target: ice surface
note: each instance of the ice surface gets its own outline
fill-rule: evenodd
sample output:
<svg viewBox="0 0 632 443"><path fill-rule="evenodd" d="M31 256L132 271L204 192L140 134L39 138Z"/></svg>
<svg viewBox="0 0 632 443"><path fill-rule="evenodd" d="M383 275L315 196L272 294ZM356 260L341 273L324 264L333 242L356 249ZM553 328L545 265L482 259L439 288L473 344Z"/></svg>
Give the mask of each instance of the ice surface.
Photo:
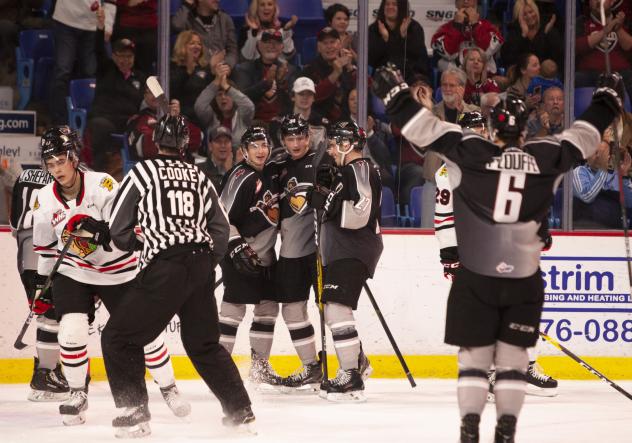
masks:
<svg viewBox="0 0 632 443"><path fill-rule="evenodd" d="M179 390L192 404L192 413L187 422L174 417L162 399L156 385L149 383L152 436L144 440L152 443L190 441L235 442L292 442L309 443L336 442L389 443L410 442L457 443L459 422L455 391L455 380L439 380L419 379L417 388L412 390L405 379L370 379L367 383L367 404L332 404L313 395L260 394L249 389L257 419L258 436L241 436L232 434L220 425L222 414L219 404L200 380L178 381ZM560 380L559 396L554 398L528 397L519 422L517 442L524 443L632 442L632 402L602 382ZM86 424L75 427L63 427L56 403L33 403L26 400L28 385L0 385L0 442L85 443L115 441L110 423L116 412L106 381L91 383ZM491 442L495 417L494 404L488 404L481 424L481 442ZM624 389L632 391L632 381L619 383Z"/></svg>

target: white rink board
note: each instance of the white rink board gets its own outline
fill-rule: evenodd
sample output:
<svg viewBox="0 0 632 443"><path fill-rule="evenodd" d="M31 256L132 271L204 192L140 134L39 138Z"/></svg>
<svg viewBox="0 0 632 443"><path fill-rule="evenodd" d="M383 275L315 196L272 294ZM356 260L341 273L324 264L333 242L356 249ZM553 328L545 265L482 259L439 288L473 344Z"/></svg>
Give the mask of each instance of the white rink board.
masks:
<svg viewBox="0 0 632 443"><path fill-rule="evenodd" d="M542 328L549 326L549 333L579 355L590 356L632 356L632 302L630 298L624 259L624 245L622 237L576 236L554 236L554 247L543 256L542 267L545 277L547 297L555 297L556 302L546 302ZM446 301L450 283L442 278L437 241L429 234L393 235L386 234L384 238L384 252L374 279L368 282L403 354L408 355L429 355L454 354L454 348L443 344L443 335ZM15 265L16 248L14 240L8 232L0 232L0 325L0 358L30 358L32 350L17 351L12 347L15 337L28 313L26 299ZM356 315L357 326L367 354L391 354L392 350L367 297L363 295ZM279 316L272 353L276 355L294 354L287 329ZM91 333L91 355L100 356L99 335L108 316L101 307ZM184 354L178 335L178 322L175 318L167 328L169 349L173 355ZM249 354L248 331L251 318L250 312L238 333L236 354ZM310 315L318 332L318 313L314 304L310 303ZM26 343L34 343L35 328L33 324L26 337ZM550 346L541 346L541 354L555 354L556 350ZM216 294L221 301L221 287Z"/></svg>

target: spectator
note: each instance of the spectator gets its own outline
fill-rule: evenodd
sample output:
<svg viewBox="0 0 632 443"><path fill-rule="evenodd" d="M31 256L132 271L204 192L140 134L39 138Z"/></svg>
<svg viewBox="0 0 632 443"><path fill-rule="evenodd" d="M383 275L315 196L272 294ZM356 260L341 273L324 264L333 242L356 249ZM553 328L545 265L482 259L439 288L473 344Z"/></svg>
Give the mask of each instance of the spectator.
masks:
<svg viewBox="0 0 632 443"><path fill-rule="evenodd" d="M557 87L563 90L563 84L557 77L557 66L553 60L547 59L542 62L540 66L540 76L536 76L531 80L527 89L527 94L543 94L549 87Z"/></svg>
<svg viewBox="0 0 632 443"><path fill-rule="evenodd" d="M196 100L194 107L196 115L201 124L203 129L210 133L220 126L224 127L232 133L232 143L235 150L239 145L243 134L252 123L255 111L255 106L249 98L230 83L227 77L228 65L220 65L216 70L216 77L200 94Z"/></svg>
<svg viewBox="0 0 632 443"><path fill-rule="evenodd" d="M317 112L313 110L313 106L315 98L315 86L313 81L307 77L299 77L293 83L291 99L293 103L293 109L289 114L295 115L297 114L309 123L310 149L317 151L325 146L326 129L327 121ZM274 148L272 156L276 155L277 151L284 150L282 146L280 132L280 126L283 116L273 119L270 125L269 134L273 141Z"/></svg>
<svg viewBox="0 0 632 443"><path fill-rule="evenodd" d="M536 113L532 114L527 125L527 139L535 137L541 137L550 136L561 133L564 129L564 91L558 87L550 87L544 91L543 96L542 104Z"/></svg>
<svg viewBox="0 0 632 443"><path fill-rule="evenodd" d="M561 68L563 60L564 41L558 30L554 26L557 17L553 14L548 22L541 21L539 9L534 0L517 0L513 9L513 21L509 24L505 42L501 51L502 60L506 67L518 64L521 54L533 53L541 60L551 59Z"/></svg>
<svg viewBox="0 0 632 443"><path fill-rule="evenodd" d="M339 33L341 41L341 48L353 51L354 60L357 60L357 34L354 32L348 31L349 23L351 15L349 9L345 6L339 3L334 3L327 8L324 13L327 24Z"/></svg>
<svg viewBox="0 0 632 443"><path fill-rule="evenodd" d="M587 164L576 167L573 171L573 218L576 226L582 228L599 228L622 229L621 209L619 201L619 189L617 173L612 167L610 159L612 130L606 132L597 152L587 160ZM632 160L626 148L621 150L622 160L618 173L622 174L625 204L629 214L632 209L632 185L627 173L632 165Z"/></svg>
<svg viewBox="0 0 632 443"><path fill-rule="evenodd" d="M369 27L369 43L368 62L374 69L391 62L397 66L407 79L414 73L428 74L429 66L423 27L410 15L408 0L382 0L379 7L376 20Z"/></svg>
<svg viewBox="0 0 632 443"><path fill-rule="evenodd" d="M259 58L241 63L236 67L233 78L238 88L245 93L255 105L255 119L268 123L276 116L285 115L291 108L291 102L289 94L289 90L297 75L297 69L288 63L280 57L283 49L282 32L275 30L269 29L262 32L261 38L257 43L257 47L260 54Z"/></svg>
<svg viewBox="0 0 632 443"><path fill-rule="evenodd" d="M487 56L480 48L475 47L468 50L465 55L464 61L465 71L467 78L463 100L469 104L480 106L480 96L485 93L492 92L500 92L500 88L493 79L488 78L488 72L487 67L488 63Z"/></svg>
<svg viewBox="0 0 632 443"><path fill-rule="evenodd" d="M99 8L97 14L99 18L96 35L94 42L98 63L95 96L88 118L87 126L90 134L94 169L98 171L104 171L116 176L118 172L118 165L110 163L110 159L117 163L117 150L113 150L110 138L110 133L122 133L126 128L126 124L129 118L138 112L144 95L145 74L134 68L135 47L133 42L128 39L117 40L112 45L112 59L108 58L105 47L104 34L105 17L104 8Z"/></svg>
<svg viewBox="0 0 632 443"><path fill-rule="evenodd" d="M623 10L614 15L611 10L612 1L608 0L604 4L607 16L605 29L601 24L600 17L600 0L589 0L590 13L584 16L580 16L577 21L575 87L594 87L599 75L604 69L604 52L608 51L612 71L618 71L623 77L627 94L632 97L632 67L628 53L632 48L632 41L630 20L632 17L626 16Z"/></svg>
<svg viewBox="0 0 632 443"><path fill-rule="evenodd" d="M125 38L129 39L135 43L136 47L136 53L135 64L138 69L146 73L152 73L156 71L155 65L157 57L157 24L158 22L157 11L158 0L116 0L117 8L116 20L114 26L112 39L117 40Z"/></svg>
<svg viewBox="0 0 632 443"><path fill-rule="evenodd" d="M442 25L433 36L431 45L436 54L440 56L438 66L441 71L445 70L448 66L459 66L463 64L465 50L475 46L483 49L488 57L489 63L488 70L493 73L497 73L494 56L500 49L504 41L500 31L491 22L480 18L477 8L477 0L454 0L457 9L454 19Z"/></svg>
<svg viewBox="0 0 632 443"><path fill-rule="evenodd" d="M465 72L458 68L449 68L441 74L441 85L442 101L434 105L433 109L433 113L442 120L457 124L458 119L458 115L464 112L480 111L479 107L475 105L469 104L464 101L465 87L467 80Z"/></svg>
<svg viewBox="0 0 632 443"><path fill-rule="evenodd" d="M220 190L222 180L227 171L231 169L234 163L233 156L232 135L229 129L223 126L219 126L209 133L208 151L209 155L203 163L198 163L197 166L203 171L213 184L216 190Z"/></svg>
<svg viewBox="0 0 632 443"><path fill-rule="evenodd" d="M366 125L366 144L364 150L363 156L371 159L372 162L379 166L383 185L393 189L395 188L395 180L393 176L393 164L388 146L388 140L389 134L382 130L381 125L370 115L368 115ZM356 123L358 123L358 110L357 89L352 89L349 94L348 101L349 117Z"/></svg>
<svg viewBox="0 0 632 443"><path fill-rule="evenodd" d="M309 65L304 68L303 75L312 79L316 85L315 109L329 121L334 122L340 119L347 104L347 97L351 89L355 88L356 80L356 68L353 64L353 54L348 50L341 48L341 41L338 32L330 27L325 27L318 33L317 40L318 55Z"/></svg>
<svg viewBox="0 0 632 443"><path fill-rule="evenodd" d="M205 47L211 52L205 55L207 59L218 53L224 52L224 61L232 70L236 64L238 59L238 53L236 39L236 33L233 21L231 17L219 8L219 0L184 0L181 7L171 19L171 24L174 31L179 32L183 30L193 30L201 37Z"/></svg>
<svg viewBox="0 0 632 443"><path fill-rule="evenodd" d="M273 29L279 31L282 37L282 58L287 61L291 60L294 56L296 51L292 37L293 35L293 28L298 20L294 14L289 21L282 25L279 19L280 12L276 0L251 0L250 6L246 15L246 25L241 29L239 37L239 46L241 55L244 60L254 60L260 57L257 45L263 31L267 29Z"/></svg>
<svg viewBox="0 0 632 443"><path fill-rule="evenodd" d="M540 76L540 64L537 56L530 53L520 55L518 63L510 68L508 73L510 86L507 89L507 94L521 98L525 103L529 110L534 110L539 104L541 100L541 90L529 94L527 90L530 83L534 78Z"/></svg>
<svg viewBox="0 0 632 443"><path fill-rule="evenodd" d="M79 77L95 77L97 70L97 61L94 47L102 48L103 42L95 42L97 25L96 13L99 9L94 9L93 4L98 7L98 3L91 0L57 0L53 15L53 29L55 41L55 47L54 68L51 89L50 108L53 125L62 125L67 123L66 97L68 93L68 84L75 65L79 68ZM108 39L111 35L116 11L116 6L113 0L104 1L102 8L106 14L103 20L103 32L99 36Z"/></svg>
<svg viewBox="0 0 632 443"><path fill-rule="evenodd" d="M211 69L206 55L208 51L204 47L201 37L196 31L188 30L180 33L177 38L172 53L172 58L170 66L170 97L179 100L182 108L182 114L199 127L203 127L194 110L194 105L199 95L212 80ZM226 63L226 70L231 69Z"/></svg>
<svg viewBox="0 0 632 443"><path fill-rule="evenodd" d="M500 102L501 98L500 94L496 92L490 92L481 95L480 102L481 113L486 122L490 114L492 108L496 106Z"/></svg>

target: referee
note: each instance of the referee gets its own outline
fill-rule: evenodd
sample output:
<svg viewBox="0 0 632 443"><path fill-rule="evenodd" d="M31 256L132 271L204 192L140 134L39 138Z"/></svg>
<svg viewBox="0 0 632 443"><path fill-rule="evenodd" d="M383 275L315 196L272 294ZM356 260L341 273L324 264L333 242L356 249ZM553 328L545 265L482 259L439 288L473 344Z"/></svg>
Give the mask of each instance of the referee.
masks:
<svg viewBox="0 0 632 443"><path fill-rule="evenodd" d="M122 250L140 249L134 230L136 225L140 225L144 240L140 261L140 271L134 283L117 310L113 312L102 334L102 347L109 383L117 408L127 408L112 421L117 437L141 437L150 434L148 398L144 377L145 371L143 346L152 341L167 325L176 313L180 318L182 343L196 370L219 400L226 415L222 422L226 425L247 427L255 418L250 407L250 400L231 356L219 343L218 313L214 295L215 267L227 250L229 231L228 221L211 181L195 166L180 160L188 142L188 131L184 117L165 115L156 126L152 137L160 150L158 158L140 162L124 178L114 202L110 219L111 238L115 245Z"/></svg>

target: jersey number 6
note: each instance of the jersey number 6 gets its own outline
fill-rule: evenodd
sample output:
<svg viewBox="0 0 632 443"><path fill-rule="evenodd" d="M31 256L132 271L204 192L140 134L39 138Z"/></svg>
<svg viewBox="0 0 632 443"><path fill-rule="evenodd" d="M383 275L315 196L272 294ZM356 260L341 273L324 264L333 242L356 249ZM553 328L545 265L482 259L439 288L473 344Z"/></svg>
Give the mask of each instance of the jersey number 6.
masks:
<svg viewBox="0 0 632 443"><path fill-rule="evenodd" d="M524 190L526 179L526 174L506 171L502 171L499 178L496 197L493 214L494 221L501 223L512 223L518 221L523 196L521 191Z"/></svg>

